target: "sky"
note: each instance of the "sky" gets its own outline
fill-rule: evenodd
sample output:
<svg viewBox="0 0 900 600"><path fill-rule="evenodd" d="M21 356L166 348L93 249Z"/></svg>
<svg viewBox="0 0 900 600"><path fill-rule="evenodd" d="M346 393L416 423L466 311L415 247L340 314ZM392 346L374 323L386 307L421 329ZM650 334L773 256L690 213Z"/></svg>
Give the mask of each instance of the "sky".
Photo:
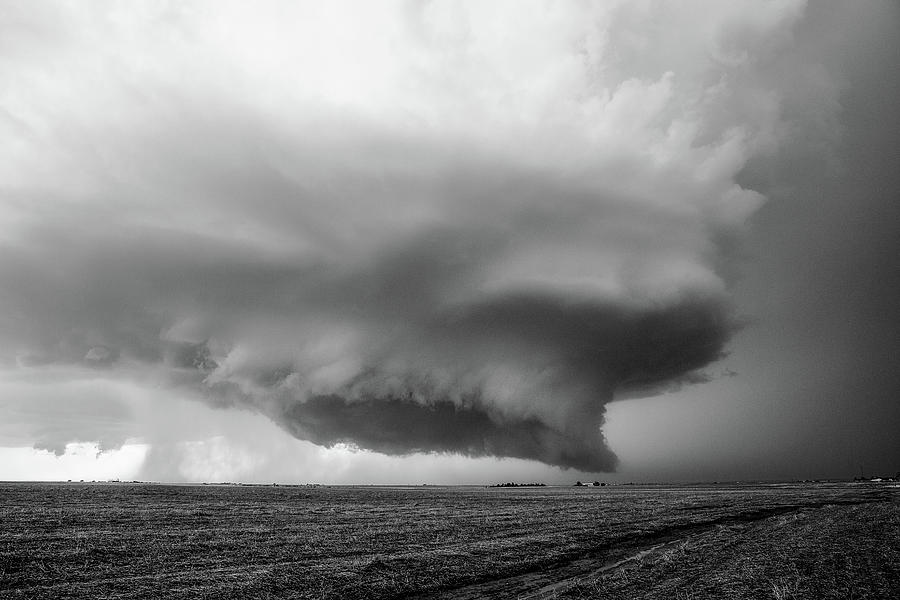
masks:
<svg viewBox="0 0 900 600"><path fill-rule="evenodd" d="M842 478L900 472L900 317L900 204L899 39L900 5L887 1L490 2L46 2L0 2L0 480L125 480L353 483L458 483Z"/></svg>

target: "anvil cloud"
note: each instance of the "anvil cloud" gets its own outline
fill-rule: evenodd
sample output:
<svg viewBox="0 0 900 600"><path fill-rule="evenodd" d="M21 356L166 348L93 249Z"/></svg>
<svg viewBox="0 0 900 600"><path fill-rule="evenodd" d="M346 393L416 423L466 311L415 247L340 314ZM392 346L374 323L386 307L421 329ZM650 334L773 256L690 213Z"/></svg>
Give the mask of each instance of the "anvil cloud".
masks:
<svg viewBox="0 0 900 600"><path fill-rule="evenodd" d="M524 458L589 471L611 470L617 461L602 436L605 406L613 399L647 395L708 378L702 369L722 356L737 323L727 294L732 242L764 198L736 181L748 160L777 150L787 130L785 102L816 104L775 68L790 48L802 1L744 2L560 2L191 3L11 4L4 9L0 47L0 225L0 331L5 369L80 372L198 394L214 405L250 407L301 439L324 445L348 444L389 454L439 452Z"/></svg>

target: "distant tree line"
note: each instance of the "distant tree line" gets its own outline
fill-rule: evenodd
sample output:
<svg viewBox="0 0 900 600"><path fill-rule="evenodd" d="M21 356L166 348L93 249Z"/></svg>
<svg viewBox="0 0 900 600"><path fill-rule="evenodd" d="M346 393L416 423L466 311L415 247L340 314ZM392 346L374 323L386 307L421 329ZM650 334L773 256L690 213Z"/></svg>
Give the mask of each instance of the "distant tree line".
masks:
<svg viewBox="0 0 900 600"><path fill-rule="evenodd" d="M521 487L543 487L547 484L541 483L519 483L508 482L502 483L494 484L488 487L508 488Z"/></svg>

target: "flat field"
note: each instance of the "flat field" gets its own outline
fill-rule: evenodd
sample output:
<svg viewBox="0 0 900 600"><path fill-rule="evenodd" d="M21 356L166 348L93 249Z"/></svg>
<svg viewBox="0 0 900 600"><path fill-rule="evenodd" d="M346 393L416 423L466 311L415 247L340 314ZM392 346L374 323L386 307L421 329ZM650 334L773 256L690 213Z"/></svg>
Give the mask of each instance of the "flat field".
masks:
<svg viewBox="0 0 900 600"><path fill-rule="evenodd" d="M591 488L351 487L0 483L0 598L446 598L458 600L481 598L854 598L900 598L900 488L863 484L659 486L615 486Z"/></svg>

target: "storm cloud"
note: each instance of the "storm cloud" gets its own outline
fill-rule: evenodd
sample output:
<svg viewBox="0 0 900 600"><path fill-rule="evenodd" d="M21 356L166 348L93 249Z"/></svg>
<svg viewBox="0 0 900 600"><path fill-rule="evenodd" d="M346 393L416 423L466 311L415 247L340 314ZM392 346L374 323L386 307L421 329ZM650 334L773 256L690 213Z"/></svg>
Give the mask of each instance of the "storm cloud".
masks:
<svg viewBox="0 0 900 600"><path fill-rule="evenodd" d="M611 470L616 461L599 434L605 404L617 394L651 394L690 378L690 374L718 357L731 329L722 307L695 300L654 310L567 301L551 296L539 297L521 295L494 299L442 315L424 337L404 351L391 351L374 369L355 376L330 395L315 395L298 404L290 393L280 418L299 437L323 444L350 442L381 452L448 451L474 456L491 455L535 459L549 464L591 471ZM419 343L425 349L414 355Z"/></svg>
<svg viewBox="0 0 900 600"><path fill-rule="evenodd" d="M70 7L12 8L4 13L0 82L0 133L8 142L1 150L0 328L6 369L72 369L195 393L216 406L250 406L299 438L323 445L346 444L389 454L440 452L525 458L588 471L613 470L616 460L601 434L606 404L616 399L652 395L709 378L702 369L722 356L738 323L727 294L733 241L765 198L735 181L749 159L778 150L791 103L807 103L827 114L829 97L814 86L789 85L777 66L791 53L792 29L802 14L803 2L786 2L690 3L670 7L630 2L597 4L445 3L284 3L252 8L238 3Z"/></svg>

